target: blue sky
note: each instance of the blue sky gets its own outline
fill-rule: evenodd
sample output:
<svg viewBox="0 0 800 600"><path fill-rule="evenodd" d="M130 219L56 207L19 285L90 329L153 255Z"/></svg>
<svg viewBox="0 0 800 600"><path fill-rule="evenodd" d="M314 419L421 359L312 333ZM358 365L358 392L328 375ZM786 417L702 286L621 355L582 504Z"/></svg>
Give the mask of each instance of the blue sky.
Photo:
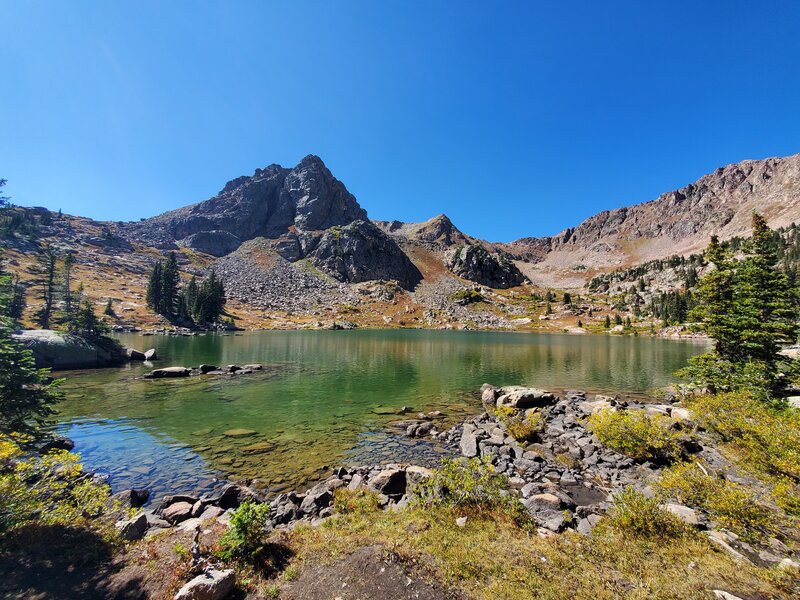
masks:
<svg viewBox="0 0 800 600"><path fill-rule="evenodd" d="M213 196L230 179L275 162L291 167L308 153L318 154L359 200L373 219L421 220L445 212L465 232L493 241L552 234L601 210L652 199L731 161L800 153L800 3L794 2L458 2L408 1L352 2L100 2L0 0L0 176L9 180L6 190L19 205L40 205L101 219L134 220Z"/></svg>

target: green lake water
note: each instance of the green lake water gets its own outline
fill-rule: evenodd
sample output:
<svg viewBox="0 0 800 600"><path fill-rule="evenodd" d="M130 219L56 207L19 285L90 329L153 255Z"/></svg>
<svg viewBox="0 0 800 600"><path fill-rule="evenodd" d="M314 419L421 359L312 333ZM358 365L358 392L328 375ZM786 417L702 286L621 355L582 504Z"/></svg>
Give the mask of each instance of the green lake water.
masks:
<svg viewBox="0 0 800 600"><path fill-rule="evenodd" d="M672 373L705 348L699 343L639 337L404 330L366 330L362 331L272 331L186 337L143 336L132 334L118 336L124 345L141 350L156 348L160 359L152 366L134 364L126 368L64 372L67 400L59 406L60 431L73 438L88 467L108 474L114 489L143 485L158 493L212 488L218 476L252 478L274 491L299 487L323 477L326 467L344 463L378 462L393 457L435 456L436 448L424 442L414 442L386 432L386 424L399 418L395 412L404 405L416 411L442 410L449 423L480 410L478 389L485 381L497 385L529 385L557 391L571 389L639 395L672 382ZM145 380L140 377L155 366L196 366L202 363L218 365L254 363L265 364L265 371L237 377L201 376L183 379Z"/></svg>

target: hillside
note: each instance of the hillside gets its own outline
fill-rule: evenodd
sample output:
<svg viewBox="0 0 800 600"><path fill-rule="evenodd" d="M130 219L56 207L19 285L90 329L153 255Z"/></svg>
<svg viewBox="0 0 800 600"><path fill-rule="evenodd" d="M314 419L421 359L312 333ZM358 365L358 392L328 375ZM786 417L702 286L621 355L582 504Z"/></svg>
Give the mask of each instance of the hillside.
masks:
<svg viewBox="0 0 800 600"><path fill-rule="evenodd" d="M557 329L613 315L615 288L588 284L602 275L671 256L686 256L700 251L714 232L724 240L747 234L752 210L762 212L774 228L800 220L800 154L788 157L743 162L720 168L691 184L645 203L600 213L553 237L521 239L511 243L488 243L464 233L444 214L423 222L371 221L362 205L316 156L309 155L291 169L274 164L228 182L215 197L136 222L99 222L37 208L5 208L0 233L8 269L18 273L28 289L28 311L31 315L39 302L32 282L34 257L45 243L76 257L75 280L84 284L86 295L100 305L111 299L117 308L117 324L155 325L166 321L150 313L144 304L146 277L155 261L174 251L177 255L183 278L206 275L212 268L222 277L228 290L228 313L243 327L326 327L341 322L365 326L395 326L468 328ZM553 309L548 289L561 289L584 295L580 305ZM673 277L660 286L661 291L682 286L681 277Z"/></svg>
<svg viewBox="0 0 800 600"><path fill-rule="evenodd" d="M510 252L530 265L524 272L531 278L546 285L566 284L571 287L579 287L596 272L613 268L626 267L672 255L687 255L703 249L713 233L724 240L745 234L749 231L751 213L755 210L763 214L772 228L786 226L800 219L800 153L789 157L744 161L722 167L684 187L664 194L649 202L598 213L575 227L548 238L523 238L506 246Z"/></svg>

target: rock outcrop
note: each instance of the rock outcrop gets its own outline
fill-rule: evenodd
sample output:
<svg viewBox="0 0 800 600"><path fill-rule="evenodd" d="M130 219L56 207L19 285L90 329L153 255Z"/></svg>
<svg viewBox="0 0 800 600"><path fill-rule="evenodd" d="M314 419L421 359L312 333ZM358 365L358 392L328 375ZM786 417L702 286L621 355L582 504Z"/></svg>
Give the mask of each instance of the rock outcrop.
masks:
<svg viewBox="0 0 800 600"><path fill-rule="evenodd" d="M96 343L75 335L49 330L24 330L12 336L25 347L32 351L37 367L58 370L94 368L119 365L127 360L125 349L113 342L103 345Z"/></svg>
<svg viewBox="0 0 800 600"><path fill-rule="evenodd" d="M405 289L412 289L421 279L421 274L408 257L391 238L369 221L358 220L348 225L329 229L320 236L304 236L303 243L307 255L316 266L340 281L354 283L372 280L394 280Z"/></svg>
<svg viewBox="0 0 800 600"><path fill-rule="evenodd" d="M494 288L508 288L520 285L524 282L525 278L513 261L503 252L491 252L482 245L478 244L471 244L464 246L460 246L448 253L447 266L453 273L471 281Z"/></svg>
<svg viewBox="0 0 800 600"><path fill-rule="evenodd" d="M257 169L253 175L240 177L228 182L217 196L205 201L160 215L137 223L123 224L119 232L126 237L165 249L184 246L218 256L230 253L244 241L258 237L277 238L292 230L305 231L316 231L367 219L366 213L342 183L333 176L319 157L309 155L291 170L274 164L262 169Z"/></svg>

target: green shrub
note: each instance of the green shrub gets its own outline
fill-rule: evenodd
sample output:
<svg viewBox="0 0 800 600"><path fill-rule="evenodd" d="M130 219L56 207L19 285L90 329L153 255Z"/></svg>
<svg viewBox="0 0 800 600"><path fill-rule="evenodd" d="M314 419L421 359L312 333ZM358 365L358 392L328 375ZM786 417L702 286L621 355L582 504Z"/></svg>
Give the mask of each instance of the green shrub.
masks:
<svg viewBox="0 0 800 600"><path fill-rule="evenodd" d="M480 292L474 289L465 289L455 292L454 297L455 300L463 301L468 304L480 302L484 301L484 298Z"/></svg>
<svg viewBox="0 0 800 600"><path fill-rule="evenodd" d="M340 488L335 491L334 496L333 505L335 513L348 514L356 514L360 515L374 513L379 507L379 499L378 494L365 489L351 490L344 488Z"/></svg>
<svg viewBox="0 0 800 600"><path fill-rule="evenodd" d="M772 511L760 502L756 492L745 486L706 472L697 465L689 462L675 465L665 472L658 484L659 488L682 503L702 509L721 525L751 540L757 538L759 534L770 535L776 533L776 518Z"/></svg>
<svg viewBox="0 0 800 600"><path fill-rule="evenodd" d="M544 420L540 412L534 412L528 413L505 406L499 406L494 409L494 414L505 427L508 434L518 441L523 442L532 440L542 429L544 424Z"/></svg>
<svg viewBox="0 0 800 600"><path fill-rule="evenodd" d="M779 405L765 404L748 393L739 392L724 394L703 396L689 401L698 423L708 430L717 434L739 454L744 466L761 473L788 479L796 484L800 482L800 412Z"/></svg>
<svg viewBox="0 0 800 600"><path fill-rule="evenodd" d="M608 524L624 535L640 538L659 538L663 539L681 537L689 533L686 525L677 517L663 508L658 497L650 498L628 486L615 494L614 503L608 515Z"/></svg>
<svg viewBox="0 0 800 600"><path fill-rule="evenodd" d="M64 451L55 451L42 456L24 457L17 439L9 436L0 436L0 532L25 523L34 522L46 524L88 525L90 520L101 515L105 511L110 494L108 487L96 483L83 470L79 455Z"/></svg>
<svg viewBox="0 0 800 600"><path fill-rule="evenodd" d="M502 511L507 513L516 519L523 519L524 509L518 499L508 494L506 478L496 474L493 466L485 463L477 458L466 460L452 459L444 461L440 467L433 472L433 476L421 483L415 488L416 502L427 508L438 506L463 508L480 512Z"/></svg>
<svg viewBox="0 0 800 600"><path fill-rule="evenodd" d="M238 558L253 560L257 558L262 549L265 537L265 527L269 517L270 507L269 503L258 503L248 500L238 507L231 515L229 529L220 540L221 551L220 556L225 559Z"/></svg>
<svg viewBox="0 0 800 600"><path fill-rule="evenodd" d="M589 420L589 428L603 444L621 453L638 460L672 461L680 456L679 434L669 429L671 422L669 418L659 415L651 416L642 410L616 411L605 409L591 416Z"/></svg>

